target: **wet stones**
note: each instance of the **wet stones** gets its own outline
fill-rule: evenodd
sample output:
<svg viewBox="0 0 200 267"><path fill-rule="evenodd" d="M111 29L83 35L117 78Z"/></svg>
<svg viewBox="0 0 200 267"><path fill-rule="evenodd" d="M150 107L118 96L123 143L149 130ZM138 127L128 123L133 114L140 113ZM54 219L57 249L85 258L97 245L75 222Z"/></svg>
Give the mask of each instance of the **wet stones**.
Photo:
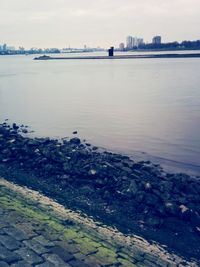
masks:
<svg viewBox="0 0 200 267"><path fill-rule="evenodd" d="M75 137L70 139L70 143L78 145L82 142L81 141L79 138Z"/></svg>
<svg viewBox="0 0 200 267"><path fill-rule="evenodd" d="M124 216L128 216L125 211L128 206L129 213L134 218L138 217L146 218L145 223L151 227L161 227L163 218L171 217L186 222L190 222L193 227L200 227L200 209L198 204L200 203L200 179L182 174L170 174L164 173L160 166L154 165L150 162L133 162L129 157L109 152L100 152L94 147L87 143L82 143L78 137L62 140L55 140L48 138L31 138L27 137L24 131L25 127L20 127L14 123L12 126L4 123L0 125L0 163L10 167L10 165L38 176L46 182L52 181L63 190L69 187L72 192L78 190L82 198L88 196L94 202L100 199L108 205L112 202L116 211L124 212ZM77 134L76 130L73 134Z"/></svg>

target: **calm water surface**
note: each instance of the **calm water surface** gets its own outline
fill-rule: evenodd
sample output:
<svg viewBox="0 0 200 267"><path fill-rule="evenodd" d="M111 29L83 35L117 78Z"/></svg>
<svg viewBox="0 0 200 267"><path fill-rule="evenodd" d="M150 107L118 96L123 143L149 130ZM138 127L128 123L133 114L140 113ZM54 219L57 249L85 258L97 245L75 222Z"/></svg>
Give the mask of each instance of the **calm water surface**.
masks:
<svg viewBox="0 0 200 267"><path fill-rule="evenodd" d="M72 135L72 131L77 130L80 138L85 139L93 144L115 152L120 152L130 155L134 155L139 159L150 159L168 166L172 169L175 168L200 174L200 59L142 59L106 60L32 61L33 56L0 56L0 122L7 118L12 122L23 123L31 126L37 136L65 137Z"/></svg>

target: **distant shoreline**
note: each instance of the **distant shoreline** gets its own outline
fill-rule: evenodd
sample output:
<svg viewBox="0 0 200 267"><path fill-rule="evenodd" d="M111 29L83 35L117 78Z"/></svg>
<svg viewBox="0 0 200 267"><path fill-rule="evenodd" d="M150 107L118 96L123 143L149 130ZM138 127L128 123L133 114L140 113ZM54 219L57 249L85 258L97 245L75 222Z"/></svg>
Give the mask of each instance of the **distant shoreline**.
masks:
<svg viewBox="0 0 200 267"><path fill-rule="evenodd" d="M160 54L144 55L146 54L138 55L125 55L107 56L89 56L71 57L54 57L43 55L44 56L35 57L34 60L72 60L91 59L95 60L96 59L142 59L161 58L200 58L200 53L193 53L189 54Z"/></svg>

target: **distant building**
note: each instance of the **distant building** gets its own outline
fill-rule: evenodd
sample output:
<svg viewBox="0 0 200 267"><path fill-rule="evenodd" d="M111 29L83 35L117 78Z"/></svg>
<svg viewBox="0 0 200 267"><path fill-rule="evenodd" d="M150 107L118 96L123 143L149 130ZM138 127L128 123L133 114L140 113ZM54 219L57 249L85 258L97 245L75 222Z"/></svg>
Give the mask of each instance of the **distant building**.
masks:
<svg viewBox="0 0 200 267"><path fill-rule="evenodd" d="M119 49L120 51L124 51L125 47L124 43L120 43L119 45Z"/></svg>
<svg viewBox="0 0 200 267"><path fill-rule="evenodd" d="M144 43L143 38L134 37L130 36L129 35L126 39L126 48L129 49L137 48L142 44Z"/></svg>
<svg viewBox="0 0 200 267"><path fill-rule="evenodd" d="M7 46L7 50L12 51L16 50L15 49L15 47L13 46Z"/></svg>
<svg viewBox="0 0 200 267"><path fill-rule="evenodd" d="M2 47L3 52L4 51L7 51L7 45L5 43Z"/></svg>
<svg viewBox="0 0 200 267"><path fill-rule="evenodd" d="M143 38L138 38L137 41L137 47L138 47L143 44L144 44L144 42Z"/></svg>
<svg viewBox="0 0 200 267"><path fill-rule="evenodd" d="M152 43L155 44L161 44L161 36L154 36L152 40Z"/></svg>
<svg viewBox="0 0 200 267"><path fill-rule="evenodd" d="M127 36L126 41L126 48L128 49L132 49L133 47L133 37L131 36Z"/></svg>
<svg viewBox="0 0 200 267"><path fill-rule="evenodd" d="M132 37L132 47L137 47L138 42L138 38L136 37Z"/></svg>

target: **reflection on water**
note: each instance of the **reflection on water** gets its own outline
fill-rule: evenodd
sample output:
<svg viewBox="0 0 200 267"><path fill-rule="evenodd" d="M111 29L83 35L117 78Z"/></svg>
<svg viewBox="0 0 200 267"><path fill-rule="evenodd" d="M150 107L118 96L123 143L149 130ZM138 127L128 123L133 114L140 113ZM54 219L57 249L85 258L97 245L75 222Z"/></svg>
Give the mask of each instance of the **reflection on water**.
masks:
<svg viewBox="0 0 200 267"><path fill-rule="evenodd" d="M174 166L176 162L188 163L180 166L189 169L195 169L200 172L200 77L199 73L200 65L200 59L149 59L119 60L45 61L33 61L31 56L0 57L0 121L9 118L11 122L24 123L30 125L35 130L35 134L41 136L63 137L71 135L72 131L78 130L80 138L85 138L93 144L118 152L126 153L131 155L136 154L139 158L153 156L151 157L169 159Z"/></svg>

